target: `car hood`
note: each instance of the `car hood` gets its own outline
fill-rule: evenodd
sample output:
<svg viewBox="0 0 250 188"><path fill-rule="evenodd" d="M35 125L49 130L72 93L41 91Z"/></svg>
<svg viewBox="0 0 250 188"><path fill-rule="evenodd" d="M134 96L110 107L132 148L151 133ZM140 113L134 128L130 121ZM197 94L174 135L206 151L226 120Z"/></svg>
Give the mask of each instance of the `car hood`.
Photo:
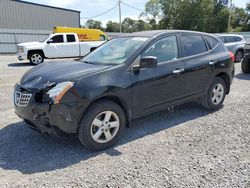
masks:
<svg viewBox="0 0 250 188"><path fill-rule="evenodd" d="M26 72L23 76L20 81L20 85L24 88L30 90L34 89L39 90L43 89L47 87L52 84L61 82L66 81L77 81L77 79L81 78L90 74L98 72L106 69L110 67L111 66L97 65L84 63L79 61L76 61L72 60L74 61L56 62L49 62L38 65Z"/></svg>
<svg viewBox="0 0 250 188"><path fill-rule="evenodd" d="M31 46L35 46L43 44L40 42L26 42L24 43L19 43L18 46L25 46L23 47Z"/></svg>

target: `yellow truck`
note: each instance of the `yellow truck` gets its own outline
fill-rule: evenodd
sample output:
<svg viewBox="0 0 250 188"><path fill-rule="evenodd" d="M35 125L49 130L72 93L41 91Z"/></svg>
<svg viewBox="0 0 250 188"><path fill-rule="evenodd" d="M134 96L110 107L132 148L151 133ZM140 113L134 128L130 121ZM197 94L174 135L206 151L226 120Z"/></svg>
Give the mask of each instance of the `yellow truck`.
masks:
<svg viewBox="0 0 250 188"><path fill-rule="evenodd" d="M78 36L80 42L89 41L107 41L108 39L108 38L103 31L96 29L88 29L82 28L64 27L55 27L54 26L53 33L76 33Z"/></svg>

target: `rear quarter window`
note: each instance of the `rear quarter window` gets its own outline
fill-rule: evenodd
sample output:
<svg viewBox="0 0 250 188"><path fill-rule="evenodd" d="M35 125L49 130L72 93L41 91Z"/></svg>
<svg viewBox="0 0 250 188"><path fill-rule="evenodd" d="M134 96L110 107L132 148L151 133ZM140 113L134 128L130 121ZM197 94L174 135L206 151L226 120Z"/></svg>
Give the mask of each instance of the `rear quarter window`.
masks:
<svg viewBox="0 0 250 188"><path fill-rule="evenodd" d="M206 52L207 50L206 44L202 37L203 36L197 35L182 35L181 37L182 47L183 45L184 56L186 57L200 54Z"/></svg>
<svg viewBox="0 0 250 188"><path fill-rule="evenodd" d="M240 37L235 36L234 39L237 43L238 42L242 41L242 38Z"/></svg>
<svg viewBox="0 0 250 188"><path fill-rule="evenodd" d="M211 36L205 36L205 38L211 49L212 49L218 44L218 40L215 38Z"/></svg>

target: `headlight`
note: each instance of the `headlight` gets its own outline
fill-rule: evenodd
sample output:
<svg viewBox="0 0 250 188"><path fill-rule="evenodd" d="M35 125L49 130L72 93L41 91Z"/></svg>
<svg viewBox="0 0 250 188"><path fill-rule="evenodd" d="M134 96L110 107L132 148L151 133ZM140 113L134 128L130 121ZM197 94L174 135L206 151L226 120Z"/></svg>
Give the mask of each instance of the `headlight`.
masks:
<svg viewBox="0 0 250 188"><path fill-rule="evenodd" d="M73 87L74 83L69 81L65 82L58 83L55 87L54 87L49 90L46 94L48 94L51 99L53 100L54 104L58 104L62 98L69 89Z"/></svg>
<svg viewBox="0 0 250 188"><path fill-rule="evenodd" d="M24 52L24 47L22 46L18 46L18 52Z"/></svg>

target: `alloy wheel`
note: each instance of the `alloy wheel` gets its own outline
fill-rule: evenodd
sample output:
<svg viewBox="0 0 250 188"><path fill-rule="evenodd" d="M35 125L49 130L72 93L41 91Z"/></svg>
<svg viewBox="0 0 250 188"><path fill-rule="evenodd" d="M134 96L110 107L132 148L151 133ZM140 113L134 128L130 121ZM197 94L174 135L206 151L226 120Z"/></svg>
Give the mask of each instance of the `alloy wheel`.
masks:
<svg viewBox="0 0 250 188"><path fill-rule="evenodd" d="M212 91L212 102L214 105L218 105L223 99L224 95L224 88L222 84L219 83L215 85Z"/></svg>
<svg viewBox="0 0 250 188"><path fill-rule="evenodd" d="M43 57L39 54L33 54L31 57L31 59L32 63L37 64L38 64L42 63L43 59Z"/></svg>
<svg viewBox="0 0 250 188"><path fill-rule="evenodd" d="M91 135L94 141L98 143L106 143L110 141L115 137L118 132L120 125L120 121L117 114L111 111L104 111L96 116L92 122L91 127Z"/></svg>

